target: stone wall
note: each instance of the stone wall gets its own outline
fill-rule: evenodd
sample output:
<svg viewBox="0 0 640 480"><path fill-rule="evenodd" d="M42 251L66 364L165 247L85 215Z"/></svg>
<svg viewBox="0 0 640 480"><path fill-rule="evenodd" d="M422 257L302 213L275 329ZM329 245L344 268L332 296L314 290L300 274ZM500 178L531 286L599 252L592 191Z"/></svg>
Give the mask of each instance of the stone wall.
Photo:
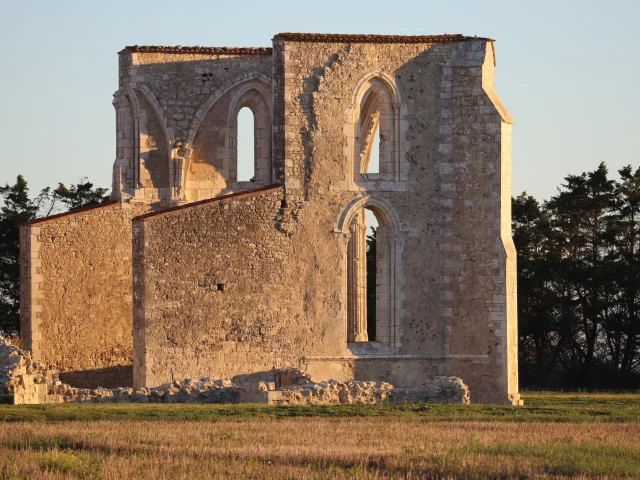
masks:
<svg viewBox="0 0 640 480"><path fill-rule="evenodd" d="M274 59L283 62L284 83L274 95L283 102L281 116L273 119L285 137L277 140L286 159L285 181L288 204L304 205L300 229L306 233L307 251L314 251L328 266L336 259L327 254L326 234L311 226L333 221L334 233L347 235L349 222L359 207L371 208L387 233L377 241L390 251L392 280L378 294L389 307L390 316L377 321L391 331L385 340L392 350L365 361L371 378L386 378L390 371L383 354L395 355L394 360L432 364L444 374L460 376L470 385L474 401L510 402L512 394L517 397L515 282L515 254L510 236L511 165L510 118L493 89L494 56L493 42L483 39L438 44L307 41L285 33L274 38ZM357 170L357 117L361 93L373 79L389 91L397 121L392 173L365 174ZM335 321L344 321L344 281L338 294L340 310ZM344 358L325 356L312 360L334 365ZM375 364L380 366L379 377L375 375Z"/></svg>
<svg viewBox="0 0 640 480"><path fill-rule="evenodd" d="M131 218L147 210L147 205L121 206L119 202L112 202L33 221L21 226L21 296L23 300L21 312L21 334L25 347L31 351L35 361L44 362L64 374L65 381L78 386L121 386L131 384L131 371L125 367L132 364L132 288L131 265Z"/></svg>
<svg viewBox="0 0 640 480"><path fill-rule="evenodd" d="M272 183L271 164L271 82L272 66L271 49L172 47L126 47L120 54L120 80L114 103L117 113L118 152L114 167L114 198L132 197L138 200L167 206L176 201L196 201L232 191L261 187ZM257 164L257 181L243 184L237 182L235 170L235 108L248 105L257 113L258 130L264 134L257 146L261 159Z"/></svg>
<svg viewBox="0 0 640 480"><path fill-rule="evenodd" d="M321 325L310 323L311 319L303 314L303 306L296 248L286 230L283 208L283 192L281 187L272 187L256 192L217 198L136 218L133 223L134 259L134 385L152 387L178 379L210 376L222 378L279 367L298 366L305 347L322 342Z"/></svg>
<svg viewBox="0 0 640 480"><path fill-rule="evenodd" d="M57 373L41 363L34 362L29 352L21 350L0 336L0 404L33 404L79 402L105 403L257 403L278 405L285 404L360 404L421 402L470 404L468 388L461 380L453 377L437 377L430 379L419 386L406 389L397 388L386 382L333 381L317 383L311 382L309 376L298 370L272 370L225 379L202 378L198 380L188 379L167 383L155 388L76 388L61 382Z"/></svg>
<svg viewBox="0 0 640 480"><path fill-rule="evenodd" d="M179 378L224 377L290 367L305 369L315 381L388 381L401 386L421 385L425 377L439 375L463 377L477 402L518 403L515 250L510 235L511 119L493 88L495 55L493 40L458 36L422 37L280 34L273 39L273 49L237 49L186 47L128 47L120 53L120 87L114 98L117 121L117 157L114 166L114 197L138 209L183 206L136 217L132 231L126 221L134 212L115 205L24 227L22 239L25 258L25 332L35 351L62 370L122 367L131 356L131 340L119 340L130 325L131 288L124 285L131 269L129 236L133 231L134 385L152 387ZM378 220L375 338L368 338L363 301L364 209L372 211ZM255 182L237 182L237 112L248 105L256 116ZM367 170L375 126L380 129L380 172ZM276 181L281 187L262 188Z"/></svg>
<svg viewBox="0 0 640 480"><path fill-rule="evenodd" d="M510 237L510 118L493 90L494 43L486 39L369 41L363 38L280 34L273 39L273 112L272 177L284 183L284 190L202 204L141 219L134 226L137 304L136 311L136 385L153 386L179 376L228 375L291 366L308 368L315 379L391 380L401 385L419 384L424 375L457 375L469 382L475 401L500 403L517 402L517 386L514 249ZM353 220L362 217L362 209L371 209L378 219L377 341L363 345L347 343L349 239ZM201 132L193 130L187 143L193 150L191 160L204 159L219 172L227 168L230 129L213 143L200 139ZM206 102L197 125L220 134L231 102L219 94L216 100ZM382 129L380 173L365 171L370 125L364 117L376 114ZM227 290L222 281L232 273L236 290ZM372 96L377 96L378 111L369 110Z"/></svg>

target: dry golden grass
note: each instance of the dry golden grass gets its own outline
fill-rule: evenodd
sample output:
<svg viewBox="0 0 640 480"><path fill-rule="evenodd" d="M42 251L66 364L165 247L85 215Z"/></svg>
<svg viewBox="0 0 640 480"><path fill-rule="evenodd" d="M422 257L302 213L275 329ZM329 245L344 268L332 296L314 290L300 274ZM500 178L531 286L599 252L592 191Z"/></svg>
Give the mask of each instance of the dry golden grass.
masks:
<svg viewBox="0 0 640 480"><path fill-rule="evenodd" d="M297 407L276 407L249 405L107 405L89 404L0 406L0 478L81 478L85 479L176 478L577 478L640 478L640 394L586 394L530 393L525 396L525 408L485 405L369 405Z"/></svg>
<svg viewBox="0 0 640 480"><path fill-rule="evenodd" d="M640 423L582 423L433 422L416 416L362 418L262 418L222 419L215 421L89 421L0 423L0 478L102 478L106 479L153 478L401 478L584 478L597 475L601 478L640 477Z"/></svg>

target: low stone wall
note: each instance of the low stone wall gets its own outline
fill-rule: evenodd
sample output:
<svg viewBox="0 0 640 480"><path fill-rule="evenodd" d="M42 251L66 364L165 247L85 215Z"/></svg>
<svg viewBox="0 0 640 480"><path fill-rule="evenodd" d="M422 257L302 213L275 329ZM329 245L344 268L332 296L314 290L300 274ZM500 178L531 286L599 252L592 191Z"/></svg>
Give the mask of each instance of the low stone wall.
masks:
<svg viewBox="0 0 640 480"><path fill-rule="evenodd" d="M440 376L433 379L418 387L408 388L396 388L387 382L374 382L358 381L342 382L331 380L327 382L311 383L276 389L265 383L258 384L253 390L247 389L241 393L241 401L248 403L258 403L296 405L361 404L398 403L447 403L470 404L469 388L459 378Z"/></svg>
<svg viewBox="0 0 640 480"><path fill-rule="evenodd" d="M225 379L204 378L197 380L187 379L183 381L169 383L153 388L104 388L86 389L73 387L60 381L57 373L32 360L30 353L14 346L0 336L0 403L25 404L81 402L96 403L252 403L278 405L351 404L401 403L416 402L470 404L469 388L457 377L436 377L416 388L395 388L390 383L357 381L343 382L332 380L315 384L306 373L293 369L277 369Z"/></svg>
<svg viewBox="0 0 640 480"><path fill-rule="evenodd" d="M34 362L29 352L23 350L0 337L0 403L21 404L35 404L56 402L55 393L60 383L57 374L38 362Z"/></svg>

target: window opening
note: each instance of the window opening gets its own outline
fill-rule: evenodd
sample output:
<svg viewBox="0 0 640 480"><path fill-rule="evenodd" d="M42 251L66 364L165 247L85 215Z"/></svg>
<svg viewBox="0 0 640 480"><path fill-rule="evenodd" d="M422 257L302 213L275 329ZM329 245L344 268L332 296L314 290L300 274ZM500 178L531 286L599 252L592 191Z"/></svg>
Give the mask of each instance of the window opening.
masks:
<svg viewBox="0 0 640 480"><path fill-rule="evenodd" d="M255 181L255 117L253 112L249 107L244 107L238 112L237 121L237 181Z"/></svg>
<svg viewBox="0 0 640 480"><path fill-rule="evenodd" d="M354 216L350 226L350 234L348 247L348 284L347 288L348 300L347 320L348 324L348 342L360 342L375 341L377 337L377 307L379 282L377 276L380 266L379 262L383 261L377 251L376 232L378 222L373 212L367 209L363 209Z"/></svg>
<svg viewBox="0 0 640 480"><path fill-rule="evenodd" d="M378 222L373 212L369 209L365 210L366 232L366 287L367 325L368 341L376 341L376 301L377 297L376 293L377 285L377 264L376 241L376 231Z"/></svg>
<svg viewBox="0 0 640 480"><path fill-rule="evenodd" d="M374 133L372 138L371 145L369 151L369 156L367 168L365 173L380 173L379 165L380 163L380 130L379 125L376 125Z"/></svg>

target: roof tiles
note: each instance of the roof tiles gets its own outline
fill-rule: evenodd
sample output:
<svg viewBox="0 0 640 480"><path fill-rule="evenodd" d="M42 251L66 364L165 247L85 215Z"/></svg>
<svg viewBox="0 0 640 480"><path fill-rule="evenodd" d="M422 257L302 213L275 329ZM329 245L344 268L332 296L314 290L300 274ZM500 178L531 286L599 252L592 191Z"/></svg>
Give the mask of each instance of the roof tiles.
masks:
<svg viewBox="0 0 640 480"><path fill-rule="evenodd" d="M302 42L336 42L359 43L440 43L457 42L475 40L480 40L493 41L492 39L481 37L472 37L459 34L427 35L414 36L402 35L378 35L356 34L328 34L306 33L278 33L273 40L280 40Z"/></svg>
<svg viewBox="0 0 640 480"><path fill-rule="evenodd" d="M343 34L295 33L285 33L278 33L273 40L281 40L297 42L325 42L348 43L445 43L477 40L494 41L485 37L474 37L457 34L429 35L409 35ZM268 47L243 48L231 47L174 46L135 46L126 46L120 53L151 53L184 54L225 55L272 55L272 48Z"/></svg>
<svg viewBox="0 0 640 480"><path fill-rule="evenodd" d="M156 53L179 54L194 54L217 55L272 55L272 49L264 47L248 48L224 47L179 46L127 46L118 53Z"/></svg>

